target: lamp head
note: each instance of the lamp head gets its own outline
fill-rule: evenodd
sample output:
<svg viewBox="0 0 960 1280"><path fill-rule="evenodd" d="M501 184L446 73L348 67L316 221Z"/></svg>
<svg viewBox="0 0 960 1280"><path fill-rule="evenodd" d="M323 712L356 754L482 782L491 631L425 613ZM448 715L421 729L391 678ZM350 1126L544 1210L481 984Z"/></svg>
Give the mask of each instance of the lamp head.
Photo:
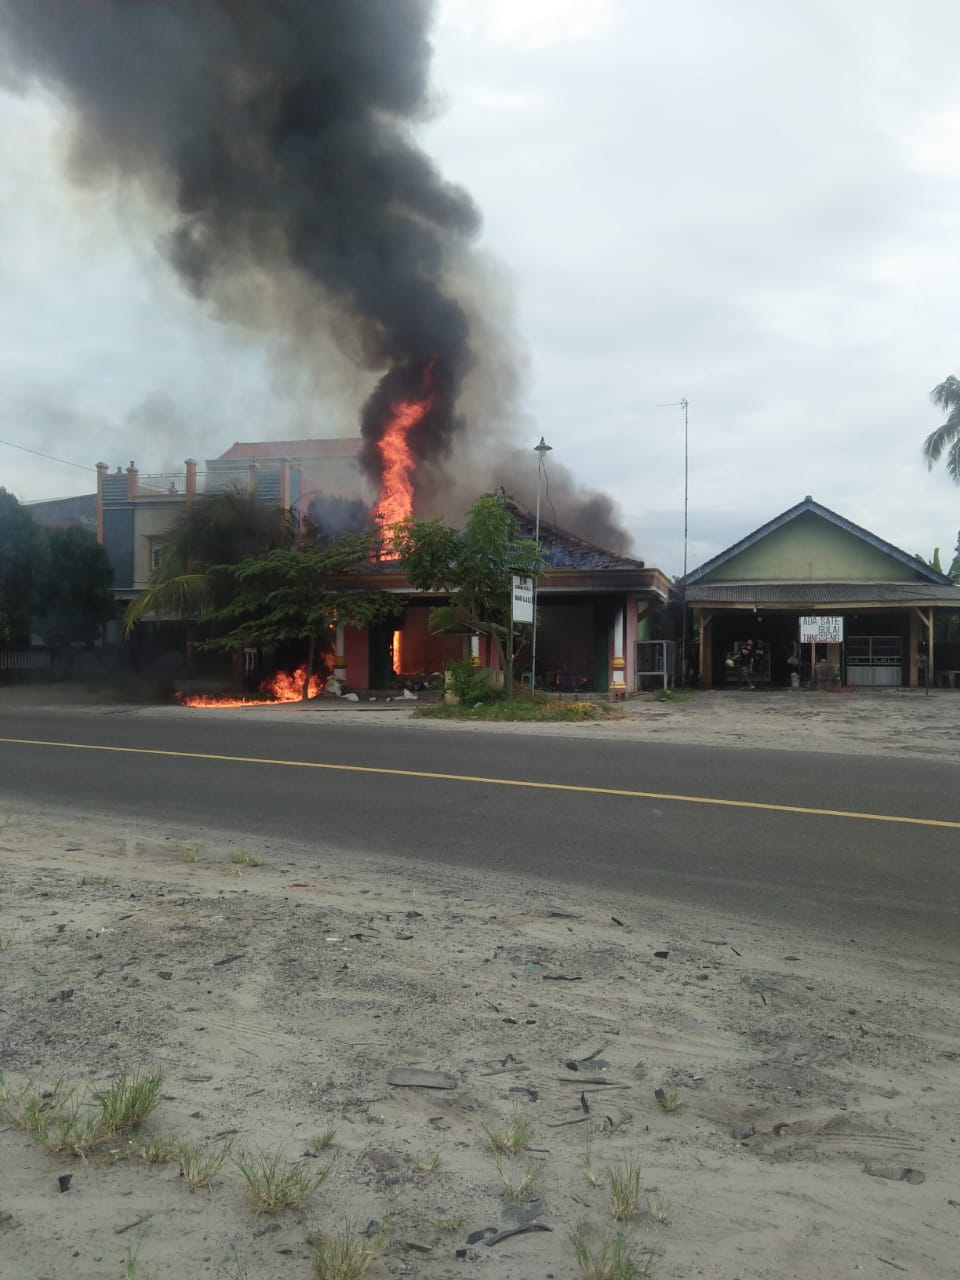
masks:
<svg viewBox="0 0 960 1280"><path fill-rule="evenodd" d="M542 457L548 452L552 451L552 447L546 444L544 437L542 436L538 446L535 446L535 451Z"/></svg>

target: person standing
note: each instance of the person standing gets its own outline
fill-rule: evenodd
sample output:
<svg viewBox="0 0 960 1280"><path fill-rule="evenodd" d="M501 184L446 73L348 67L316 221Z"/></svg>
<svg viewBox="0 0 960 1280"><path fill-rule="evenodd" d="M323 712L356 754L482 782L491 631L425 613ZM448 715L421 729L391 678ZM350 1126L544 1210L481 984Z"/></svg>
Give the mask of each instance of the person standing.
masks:
<svg viewBox="0 0 960 1280"><path fill-rule="evenodd" d="M747 687L751 689L755 688L753 680L754 674L755 650L754 643L752 639L745 642L737 655L738 669L738 688Z"/></svg>

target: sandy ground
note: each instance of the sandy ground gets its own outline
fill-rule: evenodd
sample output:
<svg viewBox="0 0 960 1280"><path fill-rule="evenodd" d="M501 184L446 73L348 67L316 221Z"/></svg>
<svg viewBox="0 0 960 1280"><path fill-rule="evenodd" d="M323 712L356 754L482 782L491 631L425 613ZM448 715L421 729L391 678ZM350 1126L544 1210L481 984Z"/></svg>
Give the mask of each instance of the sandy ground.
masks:
<svg viewBox="0 0 960 1280"><path fill-rule="evenodd" d="M604 1171L639 1161L642 1191L635 1221L624 1224L637 1260L652 1254L655 1277L760 1280L907 1275L932 1280L960 1277L960 1004L956 976L917 947L909 957L844 939L776 932L749 921L600 896L567 898L543 884L344 859L334 850L231 843L208 833L138 828L68 814L0 813L0 1063L9 1091L47 1089L60 1077L97 1090L133 1068L163 1068L163 1098L147 1130L238 1150L277 1145L313 1170L336 1156L331 1174L302 1210L260 1215L230 1158L210 1189L191 1192L174 1161L150 1165L123 1141L87 1161L49 1153L9 1121L0 1122L0 1275L11 1280L122 1279L134 1251L136 1279L298 1280L313 1275L308 1235L353 1224L383 1238L370 1278L573 1280L578 1274L567 1232L581 1222L594 1245L615 1229ZM704 694L684 703L629 704L624 720L565 732L776 747L790 716L790 746L955 757L960 699L909 694L872 697ZM529 1151L503 1163L508 1181L539 1169L529 1200L511 1204L488 1150L483 1125L502 1129L516 1107L532 1126ZM399 711L281 708L212 714L391 716L409 732L445 732ZM387 1078L398 1065L448 1073L453 1088L391 1087ZM311 1155L313 1136L336 1128L328 1154ZM484 1243L525 1222L549 1228ZM669 1113L656 1101L658 1088L680 1106ZM145 708L134 715L198 714Z"/></svg>

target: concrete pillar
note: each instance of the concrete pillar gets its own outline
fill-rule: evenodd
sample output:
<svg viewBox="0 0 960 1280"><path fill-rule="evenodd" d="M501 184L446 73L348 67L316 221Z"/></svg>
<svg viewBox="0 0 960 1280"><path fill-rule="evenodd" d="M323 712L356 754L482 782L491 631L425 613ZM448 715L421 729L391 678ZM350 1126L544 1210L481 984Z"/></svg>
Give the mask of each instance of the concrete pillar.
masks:
<svg viewBox="0 0 960 1280"><path fill-rule="evenodd" d="M135 463L132 459L126 471L127 477L127 499L132 502L136 499L138 483L138 472Z"/></svg>
<svg viewBox="0 0 960 1280"><path fill-rule="evenodd" d="M625 674L624 639L624 609L622 605L617 608L612 629L612 654L610 692L613 697L624 697L626 693Z"/></svg>
<svg viewBox="0 0 960 1280"><path fill-rule="evenodd" d="M189 458L185 462L186 473L185 484L185 495L187 504L191 503L196 495L197 487L197 468L198 464L196 460Z"/></svg>
<svg viewBox="0 0 960 1280"><path fill-rule="evenodd" d="M345 652L345 628L343 623L338 623L336 627L334 666L334 676L339 680L345 682L347 678L347 668Z"/></svg>
<svg viewBox="0 0 960 1280"><path fill-rule="evenodd" d="M97 516L97 540L102 546L104 533L104 515L103 511L104 499L103 495L104 481L109 469L107 463L99 462L96 464L97 480L97 502L96 506Z"/></svg>
<svg viewBox="0 0 960 1280"><path fill-rule="evenodd" d="M470 637L470 661L473 666L478 667L481 665L480 647L480 635L474 635Z"/></svg>
<svg viewBox="0 0 960 1280"><path fill-rule="evenodd" d="M626 689L631 693L636 692L637 685L636 672L636 661L637 651L636 642L638 638L638 601L636 597L630 597L626 602L625 629L625 681Z"/></svg>

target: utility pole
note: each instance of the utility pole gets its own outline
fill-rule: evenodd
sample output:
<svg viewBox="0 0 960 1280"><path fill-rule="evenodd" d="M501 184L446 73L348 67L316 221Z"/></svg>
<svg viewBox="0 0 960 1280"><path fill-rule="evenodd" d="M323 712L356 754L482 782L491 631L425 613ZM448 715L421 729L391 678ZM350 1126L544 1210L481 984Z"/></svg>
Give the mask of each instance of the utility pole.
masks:
<svg viewBox="0 0 960 1280"><path fill-rule="evenodd" d="M552 451L552 447L546 444L545 439L541 435L541 439L535 450L538 455L538 469L536 499L535 534L535 541L539 558L540 544L540 481L545 469L544 461L546 453ZM533 577L533 618L532 641L531 670L531 696L535 694L536 688L537 619L537 575Z"/></svg>
<svg viewBox="0 0 960 1280"><path fill-rule="evenodd" d="M660 407L681 407L683 413L684 435L684 484L683 507L683 569L681 583L681 603L682 615L681 638L681 687L686 685L687 668L686 663L687 628L686 579L688 568L688 518L689 496L688 400L684 397L680 401L657 405Z"/></svg>
<svg viewBox="0 0 960 1280"><path fill-rule="evenodd" d="M687 587L686 580L688 568L688 517L689 495L689 459L688 436L688 400L684 397L681 401L684 423L684 517L683 540L683 576L681 596L682 614L681 653L681 688L685 687L687 682L687 666L686 659L688 614L686 598Z"/></svg>

